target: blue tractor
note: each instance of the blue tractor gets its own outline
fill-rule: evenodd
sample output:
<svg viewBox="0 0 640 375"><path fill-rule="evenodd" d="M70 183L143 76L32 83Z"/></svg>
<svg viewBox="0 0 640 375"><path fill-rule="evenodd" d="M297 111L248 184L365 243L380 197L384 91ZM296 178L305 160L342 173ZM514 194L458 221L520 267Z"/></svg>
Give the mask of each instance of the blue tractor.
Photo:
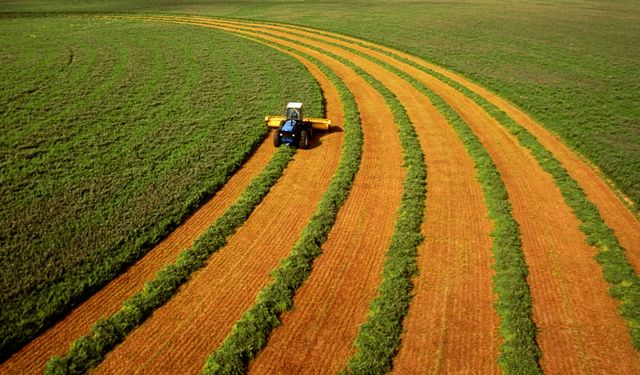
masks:
<svg viewBox="0 0 640 375"><path fill-rule="evenodd" d="M267 116L265 119L267 126L275 129L273 136L274 145L278 148L281 144L285 144L304 149L309 147L309 139L313 134L313 129L329 131L331 121L327 119L317 118L303 118L302 103L296 102L290 102L286 107L284 116Z"/></svg>

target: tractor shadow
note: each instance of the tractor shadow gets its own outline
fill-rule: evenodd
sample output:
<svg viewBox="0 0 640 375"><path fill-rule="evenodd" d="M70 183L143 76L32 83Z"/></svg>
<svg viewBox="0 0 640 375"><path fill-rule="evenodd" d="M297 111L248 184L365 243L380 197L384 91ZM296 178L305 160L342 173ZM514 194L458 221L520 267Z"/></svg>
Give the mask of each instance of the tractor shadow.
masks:
<svg viewBox="0 0 640 375"><path fill-rule="evenodd" d="M331 125L329 132L319 131L314 131L313 135L314 136L310 137L307 149L312 150L322 145L322 139L334 133L340 133L344 131L340 126L336 125Z"/></svg>

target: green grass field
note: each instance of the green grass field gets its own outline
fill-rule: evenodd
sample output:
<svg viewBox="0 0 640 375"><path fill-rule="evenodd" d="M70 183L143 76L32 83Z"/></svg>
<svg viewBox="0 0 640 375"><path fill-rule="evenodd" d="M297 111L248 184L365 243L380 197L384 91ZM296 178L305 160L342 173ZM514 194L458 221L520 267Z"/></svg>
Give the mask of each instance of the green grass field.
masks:
<svg viewBox="0 0 640 375"><path fill-rule="evenodd" d="M0 295L3 346L15 340L14 331L21 331L21 339L40 329L43 323L98 285L108 280L146 251L225 182L267 132L262 122L264 114L278 113L289 98L289 82L296 81L297 96L307 104L309 113L320 115L321 97L317 83L297 61L266 47L212 30L177 25L65 17L0 18L0 76L0 121L3 131L0 147L0 205L1 274Z"/></svg>
<svg viewBox="0 0 640 375"><path fill-rule="evenodd" d="M359 37L400 49L457 71L513 102L590 160L629 198L637 213L640 205L640 89L640 3L631 1L381 1L335 2L152 0L129 2L123 0L54 2L50 0L0 1L0 207L0 319L1 353L21 343L69 307L140 257L225 182L267 132L261 121L265 114L279 112L283 103L291 98L291 82L296 82L296 98L304 102L309 114L320 115L322 104L318 86L300 64L280 52L230 35L198 27L72 16L66 13L127 12L191 14L273 21L309 26Z"/></svg>
<svg viewBox="0 0 640 375"><path fill-rule="evenodd" d="M14 1L0 2L3 11L128 11L181 13L267 20L306 25L352 35L388 45L417 55L464 74L520 106L595 164L634 202L637 211L640 200L640 64L640 51L637 46L640 29L640 3L632 1L481 1L387 1L345 2L328 1L296 3L277 1L146 1L133 4L119 0L105 2L77 1L61 5L45 0L26 3Z"/></svg>

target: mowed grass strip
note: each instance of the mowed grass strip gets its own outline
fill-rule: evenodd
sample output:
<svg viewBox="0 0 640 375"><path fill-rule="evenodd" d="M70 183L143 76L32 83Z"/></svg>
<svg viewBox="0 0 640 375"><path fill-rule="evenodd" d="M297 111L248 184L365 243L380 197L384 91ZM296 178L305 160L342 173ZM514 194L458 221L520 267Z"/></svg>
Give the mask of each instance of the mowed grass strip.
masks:
<svg viewBox="0 0 640 375"><path fill-rule="evenodd" d="M310 275L314 261L322 252L322 246L335 222L338 212L348 196L355 176L360 165L363 143L363 138L358 110L353 96L343 82L329 69L317 59L283 46L277 46L304 57L325 73L338 90L345 114L344 129L345 133L339 165L329 185L313 215L289 255L272 274L273 281L259 292L255 304L245 312L221 345L207 360L202 370L203 374L232 373L245 373L250 360L266 346L270 334L281 322L281 315L293 306L293 300L298 289Z"/></svg>
<svg viewBox="0 0 640 375"><path fill-rule="evenodd" d="M522 251L519 227L512 215L512 209L505 186L497 168L479 140L457 112L440 97L423 84L393 66L353 49L315 38L309 38L315 40L342 48L366 58L404 79L425 95L447 119L457 132L474 161L477 173L489 210L489 214L495 226L492 236L494 240L492 247L495 263L494 289L498 296L496 309L500 317L500 329L503 342L498 363L506 373L517 373L538 374L542 372L539 363L541 353L535 338L537 328L532 319L532 305L530 292L527 282L528 268ZM377 334L366 331L357 337L363 342L355 345L366 347L367 352L355 355L351 360L345 372L364 373L390 371L394 354L392 343L387 344L387 352L376 352L377 343L394 337L390 325L383 325L385 319L380 319L379 324L384 328L379 328ZM356 67L364 77L370 81L378 91L392 95L386 88ZM401 106L394 111L401 111L400 118L407 118ZM378 304L388 308L385 304ZM357 358L360 354L364 358Z"/></svg>
<svg viewBox="0 0 640 375"><path fill-rule="evenodd" d="M403 151L404 165L407 169L400 206L394 232L383 270L383 280L379 288L379 295L371 304L368 320L360 329L355 344L359 351L349 362L347 371L373 373L389 371L394 357L399 347L403 320L408 311L413 287L412 278L417 272L416 258L417 247L422 241L421 225L424 218L426 187L426 167L423 153L413 126L400 102L385 86L350 61L314 46L286 38L280 38L320 52L348 66L373 86L385 99L394 113ZM248 336L246 342L241 345L231 345L223 350L227 358L220 356L219 360L215 359L222 347L212 356L215 362L208 361L204 373L225 373L231 371L245 372L246 363L258 352L252 348L252 337ZM247 321L256 318L248 313ZM268 31L262 30L263 34L269 35ZM261 345L266 345L267 336Z"/></svg>
<svg viewBox="0 0 640 375"><path fill-rule="evenodd" d="M378 290L378 295L371 303L367 320L359 329L354 343L357 349L356 354L349 359L345 373L384 373L391 370L393 360L400 346L404 319L411 303L413 286L412 280L419 270L416 263L417 248L423 241L421 226L424 220L426 197L427 168L424 157L414 126L401 103L391 91L373 77L360 68L344 59L339 59L351 67L385 98L394 115L403 152L404 165L406 172L398 215L383 269L383 278Z"/></svg>
<svg viewBox="0 0 640 375"><path fill-rule="evenodd" d="M2 18L0 40L3 44L0 91L0 124L4 129L0 142L0 205L0 275L0 354L3 359L117 274L149 250L218 189L242 163L267 133L262 123L264 114L279 112L289 98L290 79L296 82L296 97L305 102L311 112L320 113L322 99L317 83L297 61L263 46L213 30L131 21L78 17L33 17Z"/></svg>
<svg viewBox="0 0 640 375"><path fill-rule="evenodd" d="M605 280L609 283L609 291L612 296L620 301L619 313L627 323L634 347L640 350L640 279L626 257L626 250L620 245L613 231L604 221L597 208L588 198L575 179L571 177L562 165L531 133L501 110L481 96L472 91L463 85L439 73L387 52L379 51L393 57L427 73L455 88L478 104L501 124L507 128L510 133L516 137L522 146L529 149L543 169L551 175L561 192L566 203L572 210L581 223L580 229L587 237L589 245L595 246L598 251L596 258L602 269ZM397 71L409 80L414 80L405 74ZM422 85L416 81L415 85Z"/></svg>
<svg viewBox="0 0 640 375"><path fill-rule="evenodd" d="M46 365L45 374L80 374L99 364L103 357L131 331L140 324L156 309L166 303L189 278L191 274L205 266L208 258L227 243L227 239L242 225L280 177L295 153L295 149L290 147L280 147L261 173L256 177L233 205L227 209L223 215L197 239L191 247L180 254L176 262L165 267L157 273L153 280L148 281L142 290L124 302L120 310L108 318L99 320L91 329L88 335L74 341L65 357L53 357Z"/></svg>

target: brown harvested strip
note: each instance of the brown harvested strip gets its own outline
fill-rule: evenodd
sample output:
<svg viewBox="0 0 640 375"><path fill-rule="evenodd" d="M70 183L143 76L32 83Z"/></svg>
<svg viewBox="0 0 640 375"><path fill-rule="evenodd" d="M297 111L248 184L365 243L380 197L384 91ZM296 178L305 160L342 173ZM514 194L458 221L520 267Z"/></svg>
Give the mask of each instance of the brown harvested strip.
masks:
<svg viewBox="0 0 640 375"><path fill-rule="evenodd" d="M521 227L523 247L530 271L529 280L532 295L534 320L539 329L538 341L543 353L541 364L545 372L564 373L575 371L629 374L640 373L640 363L634 350L625 323L617 313L618 303L608 295L608 286L604 280L601 269L594 259L595 249L587 245L585 236L579 229L579 221L564 202L562 195L550 175L543 171L535 159L499 124L470 99L443 83L424 73L397 63L395 64L422 81L440 95L460 114L476 133L496 164L505 182L513 207L513 215Z"/></svg>
<svg viewBox="0 0 640 375"><path fill-rule="evenodd" d="M0 365L0 373L42 373L47 360L54 355L64 355L72 341L86 334L98 318L111 315L119 309L124 301L141 289L145 282L153 278L154 274L164 266L174 261L179 253L191 245L237 198L255 176L260 173L270 158L274 151L269 137L258 148L215 195L167 237L127 270L74 309L60 321L32 341Z"/></svg>
<svg viewBox="0 0 640 375"><path fill-rule="evenodd" d="M422 81L448 102L470 125L494 160L504 179L514 206L514 217L522 226L523 246L531 271L529 279L531 286L534 305L534 319L540 330L538 340L543 351L542 367L547 372L565 372L577 368L609 373L640 373L640 363L631 343L625 323L616 311L618 304L608 294L608 286L604 280L601 269L594 259L595 249L586 245L586 237L579 230L579 221L564 202L562 195L550 176L542 170L535 159L501 126L474 102L449 86L427 74L387 56L355 46L360 50L391 64Z"/></svg>
<svg viewBox="0 0 640 375"><path fill-rule="evenodd" d="M403 341L406 355L396 365L401 372L412 373L428 368L485 373L497 373L498 338L497 334L498 318L492 307L495 300L491 286L491 255L489 234L491 229L481 189L475 178L474 164L456 134L446 121L420 92L407 83L366 59L325 45L318 45L324 49L340 55L360 66L378 79L397 95L416 127L429 165L427 220L423 226L425 243L419 263L422 274L416 281L416 297L407 320L408 329ZM345 259L349 259L349 246L326 248L332 242L327 242L324 253L317 261L311 276L295 300L295 310L285 316L283 325L274 331L268 345L250 367L253 372L264 373L333 371L345 364L324 358L327 352L336 353L323 348L322 342L335 345L336 332L342 332L335 324L344 320L341 311L348 307L335 302L353 294L345 293L343 288L330 287L334 283L341 283L352 271L345 267Z"/></svg>
<svg viewBox="0 0 640 375"><path fill-rule="evenodd" d="M322 299L320 306L314 307L328 312L318 322L312 315L296 320L298 329L304 330L307 337L314 333L312 344L301 338L289 344L284 353L292 356L285 359L290 369L264 369L269 372L288 371L300 372L336 371L343 367L354 350L352 343L357 333L358 326L365 321L370 300L375 297L380 278L382 265L393 231L393 225L402 190L402 159L397 132L392 115L381 96L362 79L349 69L318 52L285 42L280 42L314 56L326 64L347 84L354 94L359 109L365 138L362 163L349 196L341 210L327 242L323 245L324 253L316 261L312 275L305 285L315 283L312 279L319 277L328 294L317 296ZM304 309L298 305L298 300L306 300L306 286L299 290L293 314ZM289 326L289 313L284 316L284 326ZM270 348L277 335L277 329L266 350ZM261 36L266 39L277 42L276 38ZM286 364L273 362L278 367ZM314 271L325 269L327 273ZM335 252L337 256L326 257Z"/></svg>
<svg viewBox="0 0 640 375"><path fill-rule="evenodd" d="M417 57L387 47L341 35L322 31L323 34L332 35L386 51L401 57L439 73L465 86L493 104L534 135L542 145L554 155L567 171L571 177L575 179L586 194L588 198L599 210L605 222L614 232L621 245L627 250L627 257L636 273L640 274L640 220L623 204L614 191L592 166L564 144L560 138L549 131L515 106L488 90L447 69L425 61ZM378 54L374 51L330 38L326 38L340 44L347 45L376 57L387 56ZM317 38L325 39L322 35Z"/></svg>
<svg viewBox="0 0 640 375"><path fill-rule="evenodd" d="M299 151L280 179L246 222L229 241L227 245L212 257L207 265L182 287L175 297L157 311L141 326L130 334L105 360L96 370L97 373L130 373L136 371L151 373L188 373L200 370L206 358L221 342L244 311L254 303L257 293L269 280L269 271L273 270L281 259L289 253L300 232L307 222L322 194L326 189L339 160L342 137L341 131L322 135L322 144L314 149ZM343 120L342 109L337 92L324 75L306 60L300 59L320 83L326 99L327 115L339 125Z"/></svg>

